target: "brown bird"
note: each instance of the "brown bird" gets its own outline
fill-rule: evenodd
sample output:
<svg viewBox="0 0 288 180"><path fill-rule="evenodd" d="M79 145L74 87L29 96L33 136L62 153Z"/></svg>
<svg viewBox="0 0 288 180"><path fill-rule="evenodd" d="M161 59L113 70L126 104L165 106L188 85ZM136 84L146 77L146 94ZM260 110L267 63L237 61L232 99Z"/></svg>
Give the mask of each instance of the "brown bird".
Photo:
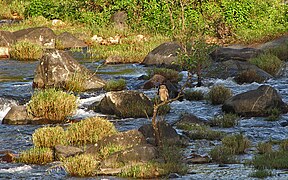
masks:
<svg viewBox="0 0 288 180"><path fill-rule="evenodd" d="M166 85L160 85L159 90L159 94L161 102L162 101L167 101L169 98L169 93L167 88Z"/></svg>

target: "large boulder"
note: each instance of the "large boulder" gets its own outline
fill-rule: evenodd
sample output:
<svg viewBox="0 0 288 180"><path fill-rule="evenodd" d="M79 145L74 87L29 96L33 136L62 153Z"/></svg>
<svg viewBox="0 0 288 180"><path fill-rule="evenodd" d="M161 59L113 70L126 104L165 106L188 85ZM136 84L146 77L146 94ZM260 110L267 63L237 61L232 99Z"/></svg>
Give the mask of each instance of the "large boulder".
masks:
<svg viewBox="0 0 288 180"><path fill-rule="evenodd" d="M28 124L29 118L26 108L26 106L15 106L17 105L11 107L11 108L6 115L2 121L2 124L19 125Z"/></svg>
<svg viewBox="0 0 288 180"><path fill-rule="evenodd" d="M22 41L24 40L38 44L45 48L51 49L55 48L55 44L56 34L54 33L52 29L45 27L36 27L34 28L30 28L17 31L16 30L13 34L15 35L17 41Z"/></svg>
<svg viewBox="0 0 288 180"><path fill-rule="evenodd" d="M141 92L135 91L123 90L125 91L115 91L106 93L105 97L103 98L99 104L97 109L99 109L101 113L108 114L114 114L120 117L126 118L131 117L144 117L151 116L152 114L153 108L153 104L147 96Z"/></svg>
<svg viewBox="0 0 288 180"><path fill-rule="evenodd" d="M157 74L154 75L154 76L144 83L143 88L144 89L149 89L159 87L159 85L164 84L166 82L166 78L164 76Z"/></svg>
<svg viewBox="0 0 288 180"><path fill-rule="evenodd" d="M223 103L222 110L225 112L230 113L234 113L238 114L242 116L268 116L270 111L273 109L277 109L281 112L284 113L288 111L287 106L282 100L280 96L274 88L270 86L266 85L261 85L258 89L239 94L230 98Z"/></svg>
<svg viewBox="0 0 288 180"><path fill-rule="evenodd" d="M56 39L59 47L56 47L62 49L76 48L80 48L87 47L87 43L86 45L85 42L77 38L70 33L68 32L64 32L59 35L58 35Z"/></svg>
<svg viewBox="0 0 288 180"><path fill-rule="evenodd" d="M143 64L147 65L151 65L162 66L162 65L167 66L176 66L172 64L174 63L172 62L176 63L178 62L177 57L178 52L182 49L180 45L175 42L167 42L160 45L153 50L147 55L142 63Z"/></svg>
<svg viewBox="0 0 288 180"><path fill-rule="evenodd" d="M42 88L57 87L64 88L67 81L71 80L72 77L76 74L84 76L84 81L83 85L85 90L95 89L99 89L105 87L105 81L100 78L96 76L85 67L80 65L76 60L65 51L55 50L50 50L42 57L39 64L36 69L34 78L33 83L33 88Z"/></svg>
<svg viewBox="0 0 288 180"><path fill-rule="evenodd" d="M215 61L222 61L233 60L246 61L252 58L256 57L264 51L259 50L261 49L242 47L236 47L230 46L232 47L220 47L214 50L210 55L214 62Z"/></svg>
<svg viewBox="0 0 288 180"><path fill-rule="evenodd" d="M9 58L10 56L9 52L10 48L10 47L16 40L16 38L13 33L12 33L8 31L0 31L0 58Z"/></svg>

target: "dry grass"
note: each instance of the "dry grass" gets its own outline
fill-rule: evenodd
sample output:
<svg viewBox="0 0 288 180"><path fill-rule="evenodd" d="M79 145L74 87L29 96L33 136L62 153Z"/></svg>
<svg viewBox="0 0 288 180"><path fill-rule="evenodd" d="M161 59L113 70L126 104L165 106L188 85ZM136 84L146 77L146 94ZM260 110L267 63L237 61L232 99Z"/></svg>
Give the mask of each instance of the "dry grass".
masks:
<svg viewBox="0 0 288 180"><path fill-rule="evenodd" d="M41 46L41 45L27 41L20 41L12 45L10 55L11 53L11 58L19 60L24 60L22 61L31 60L39 60L43 55L43 50Z"/></svg>
<svg viewBox="0 0 288 180"><path fill-rule="evenodd" d="M226 100L232 96L232 91L228 88L224 87L226 86L220 85L216 85L212 87L208 94L208 98L210 99L212 104L214 105L223 104L225 101Z"/></svg>
<svg viewBox="0 0 288 180"><path fill-rule="evenodd" d="M49 148L33 148L28 150L27 150L20 153L19 157L17 160L17 162L19 162L27 164L37 164L41 165L49 163L53 161L54 160L53 151Z"/></svg>

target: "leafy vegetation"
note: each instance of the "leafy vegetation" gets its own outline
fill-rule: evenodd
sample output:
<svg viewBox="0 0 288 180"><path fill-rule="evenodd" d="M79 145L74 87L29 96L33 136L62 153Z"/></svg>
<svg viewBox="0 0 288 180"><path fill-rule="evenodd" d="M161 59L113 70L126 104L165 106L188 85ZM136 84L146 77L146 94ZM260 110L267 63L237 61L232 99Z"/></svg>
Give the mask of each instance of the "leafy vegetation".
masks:
<svg viewBox="0 0 288 180"><path fill-rule="evenodd" d="M117 80L109 80L106 84L104 88L107 91L120 91L125 89L126 87L126 83L125 79L121 79Z"/></svg>
<svg viewBox="0 0 288 180"><path fill-rule="evenodd" d="M29 41L20 41L16 43L12 46L11 54L11 58L13 58L19 60L38 60L42 57L43 53L43 49L42 49L41 45L34 43L33 43Z"/></svg>

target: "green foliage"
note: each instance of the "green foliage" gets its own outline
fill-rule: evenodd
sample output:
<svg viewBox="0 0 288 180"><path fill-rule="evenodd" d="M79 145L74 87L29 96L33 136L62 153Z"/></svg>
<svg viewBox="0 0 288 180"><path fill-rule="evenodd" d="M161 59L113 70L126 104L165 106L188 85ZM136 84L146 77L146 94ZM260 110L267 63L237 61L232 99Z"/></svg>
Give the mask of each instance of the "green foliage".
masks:
<svg viewBox="0 0 288 180"><path fill-rule="evenodd" d="M224 87L226 86L220 85L216 85L212 87L208 94L208 97L213 105L223 104L225 101L226 100L232 96L232 91L228 88Z"/></svg>
<svg viewBox="0 0 288 180"><path fill-rule="evenodd" d="M228 114L224 114L216 117L212 119L212 121L210 123L211 126L218 126L222 128L228 128L233 127L237 125L238 125L239 116L235 114L231 113L226 113Z"/></svg>
<svg viewBox="0 0 288 180"><path fill-rule="evenodd" d="M185 90L184 96L186 100L191 101L199 101L204 99L204 93L200 90L191 90L193 91L188 90L186 92Z"/></svg>
<svg viewBox="0 0 288 180"><path fill-rule="evenodd" d="M41 45L27 41L20 41L16 43L11 47L11 57L18 60L38 60L42 57L43 53L43 49L42 49Z"/></svg>
<svg viewBox="0 0 288 180"><path fill-rule="evenodd" d="M249 61L253 64L254 64L265 71L274 76L276 76L278 73L280 69L283 65L283 62L276 56L271 54L265 53L264 53L255 58L250 59Z"/></svg>
<svg viewBox="0 0 288 180"><path fill-rule="evenodd" d="M222 142L223 146L229 148L229 149L231 152L231 154L241 154L245 153L245 150L250 147L251 142L242 134L235 134L237 135L232 135L224 137L222 140Z"/></svg>
<svg viewBox="0 0 288 180"><path fill-rule="evenodd" d="M66 120L67 117L73 115L77 107L77 97L76 97L72 94L65 93L65 92L54 89L46 89L44 90L40 90L35 92L31 98L31 99L27 105L27 110L29 114L33 117L46 119L48 120L61 121L59 122Z"/></svg>
<svg viewBox="0 0 288 180"><path fill-rule="evenodd" d="M248 69L250 70L246 70L241 72L235 77L235 81L239 84L250 83L254 82L261 83L264 81L264 78L263 78L257 74L258 73L254 70Z"/></svg>
<svg viewBox="0 0 288 180"><path fill-rule="evenodd" d="M125 79L121 79L123 78L117 80L113 80L113 79L108 81L105 86L104 89L107 91L120 91L125 89L126 87L126 83Z"/></svg>
<svg viewBox="0 0 288 180"><path fill-rule="evenodd" d="M63 128L59 126L54 127L46 126L48 127L43 127L35 130L35 131L32 136L33 143L35 147L40 148L53 148L57 145L66 145L67 143L66 136L65 132Z"/></svg>
<svg viewBox="0 0 288 180"><path fill-rule="evenodd" d="M264 169L265 170L258 170L254 172L249 175L250 177L259 178L263 179L269 177L269 176L273 176L272 172Z"/></svg>
<svg viewBox="0 0 288 180"><path fill-rule="evenodd" d="M116 152L121 151L129 147L125 147L120 145L111 144L109 144L103 147L99 150L99 156L103 159L107 158L110 155Z"/></svg>
<svg viewBox="0 0 288 180"><path fill-rule="evenodd" d="M89 176L94 176L96 173L96 171L100 163L101 162L96 161L96 160L92 155L88 154L81 154L83 155L79 155L72 157L66 158L63 163L63 165L65 169L70 176L78 176L82 177Z"/></svg>
<svg viewBox="0 0 288 180"><path fill-rule="evenodd" d="M267 153L260 155L254 156L251 162L252 165L257 169L287 169L288 167L288 162L287 164L288 158L288 151L272 151L274 152Z"/></svg>
<svg viewBox="0 0 288 180"><path fill-rule="evenodd" d="M94 143L102 139L103 137L117 133L117 131L115 127L112 123L105 119L98 117L92 117L80 121L69 126L66 131L69 144L73 145L77 145L79 146L91 143Z"/></svg>
<svg viewBox="0 0 288 180"><path fill-rule="evenodd" d="M178 71L172 69L164 68L152 68L154 69L149 69L147 72L149 77L151 78L156 74L164 76L166 79L167 80L173 83L178 83L176 82L181 81L182 77L179 73Z"/></svg>
<svg viewBox="0 0 288 180"><path fill-rule="evenodd" d="M256 148L257 148L259 154L270 153L272 152L272 144L269 142L260 142L258 143Z"/></svg>
<svg viewBox="0 0 288 180"><path fill-rule="evenodd" d="M53 151L49 148L33 148L28 150L27 150L20 153L19 157L17 160L17 162L19 162L27 164L37 164L41 165L49 163L53 161L54 160Z"/></svg>

